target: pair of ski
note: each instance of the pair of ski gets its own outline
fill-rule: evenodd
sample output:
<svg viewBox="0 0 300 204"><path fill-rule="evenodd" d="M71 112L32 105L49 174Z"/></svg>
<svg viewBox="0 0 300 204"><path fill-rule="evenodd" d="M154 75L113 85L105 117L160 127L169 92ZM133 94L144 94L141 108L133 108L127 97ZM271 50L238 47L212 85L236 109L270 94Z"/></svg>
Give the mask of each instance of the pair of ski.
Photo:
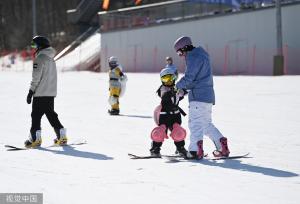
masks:
<svg viewBox="0 0 300 204"><path fill-rule="evenodd" d="M188 159L184 159L184 157L180 155L170 155L152 156L153 155L145 156L141 156L129 153L128 152L128 157L129 155L130 159L154 159L154 158L158 159L165 158L169 160L174 161L186 160ZM251 153L245 153L247 154L236 155L225 157L214 157L212 158L207 155L209 154L205 154L204 156L204 159L211 160L221 160L234 159L247 158L251 158L247 156Z"/></svg>
<svg viewBox="0 0 300 204"><path fill-rule="evenodd" d="M41 148L44 148L58 147L63 146L73 146L87 144L87 141L83 140L77 140L79 141L75 141L64 145L57 145L55 144L44 147ZM28 148L22 147L11 145L5 145L3 146L7 148L7 151L16 151L25 150L38 149L41 147L32 148Z"/></svg>

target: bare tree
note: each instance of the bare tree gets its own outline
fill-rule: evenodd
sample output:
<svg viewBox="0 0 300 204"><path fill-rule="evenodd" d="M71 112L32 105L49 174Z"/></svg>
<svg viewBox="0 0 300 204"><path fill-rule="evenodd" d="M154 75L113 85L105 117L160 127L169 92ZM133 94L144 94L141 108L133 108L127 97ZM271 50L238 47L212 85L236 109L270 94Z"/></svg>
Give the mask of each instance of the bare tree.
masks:
<svg viewBox="0 0 300 204"><path fill-rule="evenodd" d="M32 1L28 0L0 0L0 50L8 50L23 49L30 44L32 37ZM66 10L71 9L76 7L80 0L37 0L36 3L37 30L37 34L47 36L51 40L53 45L58 49L61 49L65 46L78 35L77 27L68 23L67 18Z"/></svg>

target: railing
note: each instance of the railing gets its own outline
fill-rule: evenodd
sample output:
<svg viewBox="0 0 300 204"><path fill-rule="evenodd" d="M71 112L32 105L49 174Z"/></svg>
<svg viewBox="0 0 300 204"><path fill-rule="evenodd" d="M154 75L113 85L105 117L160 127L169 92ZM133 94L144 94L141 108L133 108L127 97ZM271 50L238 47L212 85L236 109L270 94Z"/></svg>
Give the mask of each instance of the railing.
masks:
<svg viewBox="0 0 300 204"><path fill-rule="evenodd" d="M158 24L196 17L210 14L214 14L217 12L226 12L230 7L225 5L219 4L204 4L194 3L183 0L175 0L177 1L172 1L139 6L134 7L130 8L120 9L114 11L102 12L97 13L99 16L100 28L102 32L119 29L136 27L145 26L149 26L154 24Z"/></svg>
<svg viewBox="0 0 300 204"><path fill-rule="evenodd" d="M116 10L112 11L108 11L98 12L101 33L102 32L112 31L120 29L129 29L135 27L144 27L149 26L175 22L195 18L199 18L208 17L213 15L217 15L235 12L241 12L245 10L254 9L259 9L275 5L271 1L267 4L263 3L263 0L260 2L257 1L253 3L241 4L240 8L234 8L229 5L220 4L197 3L185 0L173 0L175 1L170 1L152 4L121 9ZM281 4L284 4L296 2L300 2L300 0L283 0Z"/></svg>
<svg viewBox="0 0 300 204"><path fill-rule="evenodd" d="M100 34L98 33L94 33L94 34L84 41L73 50L61 58L56 61L57 69L61 71L78 71L85 70L96 71L96 72L100 71Z"/></svg>
<svg viewBox="0 0 300 204"><path fill-rule="evenodd" d="M74 23L80 23L93 24L93 21L91 20L100 9L102 0L82 0L79 4L76 9L72 9L67 11L68 17L68 21Z"/></svg>

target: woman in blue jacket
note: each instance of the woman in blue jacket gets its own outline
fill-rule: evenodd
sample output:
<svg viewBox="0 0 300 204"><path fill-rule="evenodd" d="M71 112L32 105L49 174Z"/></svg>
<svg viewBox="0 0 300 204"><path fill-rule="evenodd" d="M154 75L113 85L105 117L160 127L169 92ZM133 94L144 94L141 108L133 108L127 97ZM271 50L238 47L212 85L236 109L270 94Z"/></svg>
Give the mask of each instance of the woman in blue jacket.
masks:
<svg viewBox="0 0 300 204"><path fill-rule="evenodd" d="M188 157L192 159L203 159L203 136L206 135L214 142L216 149L213 153L214 157L229 156L230 152L227 143L227 138L222 135L220 131L216 128L212 122L212 107L215 103L215 96L214 92L212 71L208 53L201 47L194 47L190 38L185 36L184 36L177 39L174 44L174 48L178 55L185 58L186 64L186 69L183 77L177 82L176 87L178 90L178 94L182 94L184 90L188 90L189 108L189 119L190 139L189 152Z"/></svg>

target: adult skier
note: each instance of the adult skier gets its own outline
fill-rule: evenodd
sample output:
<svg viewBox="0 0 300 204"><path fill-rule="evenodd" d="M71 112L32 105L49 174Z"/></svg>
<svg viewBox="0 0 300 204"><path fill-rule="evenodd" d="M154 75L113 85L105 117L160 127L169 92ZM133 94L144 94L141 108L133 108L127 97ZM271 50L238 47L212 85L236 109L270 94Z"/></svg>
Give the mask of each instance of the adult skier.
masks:
<svg viewBox="0 0 300 204"><path fill-rule="evenodd" d="M179 56L185 59L186 65L186 69L183 77L177 82L176 86L180 93L185 90L189 91L188 97L189 101L189 119L190 139L189 152L188 157L194 159L203 159L203 136L206 135L214 142L216 149L213 153L214 157L229 156L230 152L227 143L227 138L222 135L220 131L216 128L212 122L212 107L215 103L215 95L213 85L213 77L208 53L201 47L194 47L190 38L186 36L184 36L177 39L174 44L174 49Z"/></svg>
<svg viewBox="0 0 300 204"><path fill-rule="evenodd" d="M54 60L55 52L54 48L51 47L49 41L46 37L42 36L35 36L32 40L31 46L35 51L35 58L33 62L33 67L31 84L27 98L27 103L31 104L32 101L32 109L31 116L32 120L30 132L29 137L25 142L25 147L32 148L40 146L42 142L41 133L41 117L45 114L52 127L53 127L56 134L56 138L53 142L58 145L62 145L67 144L66 130L61 123L58 118L58 114L54 110L54 100L57 94L57 73L56 64Z"/></svg>

